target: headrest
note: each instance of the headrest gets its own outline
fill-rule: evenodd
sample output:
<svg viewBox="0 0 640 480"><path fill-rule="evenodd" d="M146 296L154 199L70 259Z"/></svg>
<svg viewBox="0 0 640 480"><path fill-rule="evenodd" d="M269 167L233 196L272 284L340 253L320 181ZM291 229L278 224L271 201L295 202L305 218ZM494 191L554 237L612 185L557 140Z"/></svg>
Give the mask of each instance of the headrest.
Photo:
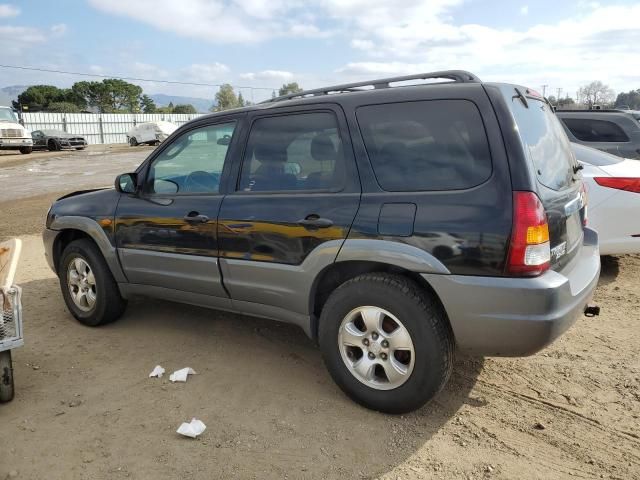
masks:
<svg viewBox="0 0 640 480"><path fill-rule="evenodd" d="M310 149L312 158L317 161L335 161L337 157L337 152L329 134L319 134L312 139Z"/></svg>
<svg viewBox="0 0 640 480"><path fill-rule="evenodd" d="M272 143L262 142L254 147L254 157L262 164L269 164L286 163L287 157L286 151L276 142Z"/></svg>

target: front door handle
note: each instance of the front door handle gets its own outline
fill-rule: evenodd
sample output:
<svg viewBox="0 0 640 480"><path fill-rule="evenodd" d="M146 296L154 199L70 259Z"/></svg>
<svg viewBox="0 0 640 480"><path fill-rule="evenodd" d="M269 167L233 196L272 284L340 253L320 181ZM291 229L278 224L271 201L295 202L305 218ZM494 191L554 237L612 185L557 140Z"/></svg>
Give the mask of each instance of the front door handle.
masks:
<svg viewBox="0 0 640 480"><path fill-rule="evenodd" d="M298 221L297 224L306 228L314 229L321 228L327 228L332 226L334 222L329 219L321 217L315 214L312 214L307 216L307 217L303 219Z"/></svg>
<svg viewBox="0 0 640 480"><path fill-rule="evenodd" d="M208 216L199 214L198 212L192 211L183 217L184 221L188 223L206 223L210 220Z"/></svg>

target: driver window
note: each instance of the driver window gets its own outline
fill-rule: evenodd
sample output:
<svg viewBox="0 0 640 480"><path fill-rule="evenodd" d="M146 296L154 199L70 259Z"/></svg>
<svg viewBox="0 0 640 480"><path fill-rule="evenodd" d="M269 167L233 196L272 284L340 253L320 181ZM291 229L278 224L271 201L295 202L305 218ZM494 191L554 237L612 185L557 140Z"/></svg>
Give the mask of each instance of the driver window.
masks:
<svg viewBox="0 0 640 480"><path fill-rule="evenodd" d="M219 185L224 163L235 126L235 122L209 126L188 131L176 139L155 159L150 168L147 183L147 192L153 194L210 194L219 192Z"/></svg>

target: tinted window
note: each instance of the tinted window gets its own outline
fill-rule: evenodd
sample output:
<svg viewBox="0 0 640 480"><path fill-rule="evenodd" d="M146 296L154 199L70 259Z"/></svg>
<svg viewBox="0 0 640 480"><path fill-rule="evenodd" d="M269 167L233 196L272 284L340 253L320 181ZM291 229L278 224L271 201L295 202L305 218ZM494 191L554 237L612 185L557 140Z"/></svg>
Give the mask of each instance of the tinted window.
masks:
<svg viewBox="0 0 640 480"><path fill-rule="evenodd" d="M434 100L369 106L358 108L357 116L367 151L380 186L386 191L424 191L462 189L473 187L488 179L492 170L491 159L485 129L478 109L472 102L461 100Z"/></svg>
<svg viewBox="0 0 640 480"><path fill-rule="evenodd" d="M507 100L512 107L512 112L514 116L523 145L528 156L533 163L539 182L552 189L559 190L571 185L574 173L573 168L575 161L568 138L560 122L549 106L541 100L528 97L528 107L524 106L519 99L508 96Z"/></svg>
<svg viewBox="0 0 640 480"><path fill-rule="evenodd" d="M333 190L342 187L344 178L344 162L342 145L335 116L330 113L321 112L262 118L253 123L244 157L240 182L240 190L247 191Z"/></svg>
<svg viewBox="0 0 640 480"><path fill-rule="evenodd" d="M562 119L573 135L579 140L587 142L628 142L629 139L623 130L616 124L610 121L589 119L569 118Z"/></svg>
<svg viewBox="0 0 640 480"><path fill-rule="evenodd" d="M150 168L147 183L147 188L150 193L171 194L217 193L226 155L235 127L234 122L220 125L203 127L189 131L174 140L153 162Z"/></svg>

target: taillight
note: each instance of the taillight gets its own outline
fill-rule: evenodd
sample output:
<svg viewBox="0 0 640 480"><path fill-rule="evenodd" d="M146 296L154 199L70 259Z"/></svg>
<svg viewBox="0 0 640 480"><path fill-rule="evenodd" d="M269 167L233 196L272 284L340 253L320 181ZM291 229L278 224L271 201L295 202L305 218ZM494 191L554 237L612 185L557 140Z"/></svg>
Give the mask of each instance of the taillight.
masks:
<svg viewBox="0 0 640 480"><path fill-rule="evenodd" d="M640 178L614 177L594 177L594 181L599 185L605 187L626 191L637 193L640 193Z"/></svg>
<svg viewBox="0 0 640 480"><path fill-rule="evenodd" d="M551 256L550 252L549 231L546 213L540 200L535 193L529 192L515 191L513 195L513 225L506 271L507 275L520 276L534 276L539 275L549 269Z"/></svg>

